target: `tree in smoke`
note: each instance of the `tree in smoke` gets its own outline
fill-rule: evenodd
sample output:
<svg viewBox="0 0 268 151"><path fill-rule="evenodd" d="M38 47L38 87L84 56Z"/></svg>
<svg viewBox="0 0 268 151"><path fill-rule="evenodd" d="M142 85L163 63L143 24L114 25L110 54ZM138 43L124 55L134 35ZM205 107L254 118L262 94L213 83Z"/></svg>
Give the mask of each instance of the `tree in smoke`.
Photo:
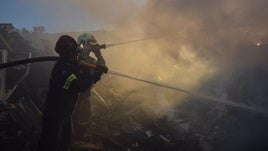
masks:
<svg viewBox="0 0 268 151"><path fill-rule="evenodd" d="M33 26L32 31L32 33L31 33L33 36L40 35L44 34L46 30L45 30L44 26L40 25L36 26Z"/></svg>

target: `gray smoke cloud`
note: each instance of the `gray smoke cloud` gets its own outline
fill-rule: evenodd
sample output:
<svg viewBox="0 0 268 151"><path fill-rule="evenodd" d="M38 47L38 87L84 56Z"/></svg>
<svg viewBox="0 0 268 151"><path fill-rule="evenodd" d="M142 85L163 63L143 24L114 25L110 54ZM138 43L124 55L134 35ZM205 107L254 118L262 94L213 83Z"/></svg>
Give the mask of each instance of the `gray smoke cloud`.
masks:
<svg viewBox="0 0 268 151"><path fill-rule="evenodd" d="M127 20L116 25L118 32L115 37L121 37L121 40L129 40L143 38L153 38L150 40L118 47L109 50L105 54L111 68L136 77L140 77L190 90L196 90L203 87L209 80L214 79L229 81L245 72L248 67L251 73L252 68L261 68L263 71L267 65L267 53L264 48L267 36L267 23L266 16L268 12L265 8L268 2L263 0L253 2L249 0L227 1L217 1L207 0L203 1L173 0L164 1L158 0L148 0L142 10L131 20ZM126 80L121 83L121 87L125 89L137 88L143 85L136 82L131 82ZM186 96L174 94L173 99L176 104ZM256 44L260 44L259 48Z"/></svg>
<svg viewBox="0 0 268 151"><path fill-rule="evenodd" d="M118 63L115 68L128 68L144 73L148 72L159 75L162 73L169 77L167 82L174 81L178 81L176 74L180 74L180 79L184 79L180 73L185 73L185 75L195 77L199 80L205 77L208 77L211 72L219 72L240 66L247 66L256 63L260 63L260 60L264 60L262 52L256 52L252 50L252 46L265 39L267 34L265 14L268 14L265 8L267 1L259 1L255 2L249 1L215 1L209 0L201 1L171 0L167 1L155 0L148 0L146 4L136 17L126 21L117 26L119 30L118 35L120 35L122 40L127 40L135 39L134 33L144 33L135 37L137 38L152 37L154 40L134 45L128 45L124 47L116 48L123 50L114 55L107 52L111 58L121 58L116 60L119 62L127 62L128 66ZM194 78L187 78L181 81L195 81ZM134 73L126 69L123 70L127 73ZM138 65L144 69L136 69ZM142 77L151 77L149 76L142 75ZM175 72L179 68L179 73Z"/></svg>
<svg viewBox="0 0 268 151"><path fill-rule="evenodd" d="M267 23L266 18L267 12L265 8L268 2L266 1L259 1L255 2L249 1L214 1L210 0L200 1L173 0L167 1L153 1L149 1L146 10L147 17L145 14L144 25L146 31L153 33L169 36L170 38L166 41L169 47L180 44L188 44L194 47L196 53L208 58L211 54L218 59L218 57L225 57L224 59L228 59L224 55L237 55L234 53L240 53L246 51L235 48L239 44L244 43L249 45L258 42L258 40L265 39L267 32Z"/></svg>

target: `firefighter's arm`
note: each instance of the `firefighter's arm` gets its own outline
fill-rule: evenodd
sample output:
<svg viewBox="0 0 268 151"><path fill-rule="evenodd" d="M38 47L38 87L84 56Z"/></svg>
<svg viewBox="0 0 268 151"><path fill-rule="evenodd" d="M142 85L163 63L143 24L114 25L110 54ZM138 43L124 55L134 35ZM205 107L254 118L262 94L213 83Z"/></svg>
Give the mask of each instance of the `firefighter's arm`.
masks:
<svg viewBox="0 0 268 151"><path fill-rule="evenodd" d="M88 76L88 74L79 74L69 73L67 77L66 75L66 79L64 84L62 88L68 91L76 91L81 92L87 90L89 88L94 84L100 80L103 73L107 73L108 72L108 68L106 66L96 65L95 71L93 75L92 76Z"/></svg>
<svg viewBox="0 0 268 151"><path fill-rule="evenodd" d="M92 79L94 83L98 82L101 78L101 77L103 74L103 73L107 74L108 70L109 69L105 66L100 65L96 65L95 71L93 75L92 74Z"/></svg>
<svg viewBox="0 0 268 151"><path fill-rule="evenodd" d="M89 70L90 70L94 69L94 73L91 77L91 78L93 81L95 83L100 80L101 77L103 73L107 74L108 70L108 68L106 66L102 65L98 65L98 64L96 65L87 63L83 61L80 62L80 63L82 67L83 68Z"/></svg>
<svg viewBox="0 0 268 151"><path fill-rule="evenodd" d="M86 90L91 87L94 83L92 79L87 76L83 74L73 74L73 73L68 75L62 88L66 91L70 91L81 92Z"/></svg>

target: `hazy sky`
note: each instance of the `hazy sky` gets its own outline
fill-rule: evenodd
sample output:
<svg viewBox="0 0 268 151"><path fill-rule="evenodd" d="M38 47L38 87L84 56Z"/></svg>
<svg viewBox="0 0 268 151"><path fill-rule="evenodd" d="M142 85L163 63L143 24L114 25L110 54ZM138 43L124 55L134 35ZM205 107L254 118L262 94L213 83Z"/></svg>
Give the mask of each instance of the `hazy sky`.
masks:
<svg viewBox="0 0 268 151"><path fill-rule="evenodd" d="M125 12L119 12L124 8L116 8L117 6L120 7L120 5L115 5L119 1L122 3L136 5L138 9L138 7L142 7L145 3L146 0L118 0L106 1L102 0L96 1L90 1L80 0L76 1L68 0L48 0L44 1L38 0L4 0L0 6L0 23L13 23L15 28L22 28L24 27L31 30L33 26L39 25L43 25L45 27L46 31L51 33L58 32L82 31L89 30L93 30L107 28L107 23L103 18L99 19L97 17L104 17L96 15L101 11L109 18L110 14L112 19L116 19L117 16L113 14L119 13L126 14ZM112 12L106 9L109 5L114 8ZM104 6L102 9L102 5Z"/></svg>

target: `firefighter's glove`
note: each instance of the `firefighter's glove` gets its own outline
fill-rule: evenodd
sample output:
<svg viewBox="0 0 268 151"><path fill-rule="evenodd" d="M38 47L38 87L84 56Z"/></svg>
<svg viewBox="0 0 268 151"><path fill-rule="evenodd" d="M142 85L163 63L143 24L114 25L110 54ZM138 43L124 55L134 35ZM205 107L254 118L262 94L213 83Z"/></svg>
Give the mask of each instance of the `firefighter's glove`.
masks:
<svg viewBox="0 0 268 151"><path fill-rule="evenodd" d="M101 56L101 53L100 48L97 44L96 46L92 46L91 49L91 50L95 55L96 57Z"/></svg>
<svg viewBox="0 0 268 151"><path fill-rule="evenodd" d="M105 66L100 65L96 65L95 71L96 73L100 73L103 74L103 73L107 74L108 70L109 69Z"/></svg>
<svg viewBox="0 0 268 151"><path fill-rule="evenodd" d="M104 44L100 45L99 44L95 45L91 45L90 48L90 49L95 55L96 53L96 55L101 53L101 51L100 53L101 49L105 49L106 47L106 45Z"/></svg>
<svg viewBox="0 0 268 151"><path fill-rule="evenodd" d="M95 83L100 80L103 73L107 74L108 70L109 69L105 66L99 65L97 65L95 69L95 74L94 72L93 79L94 83Z"/></svg>

